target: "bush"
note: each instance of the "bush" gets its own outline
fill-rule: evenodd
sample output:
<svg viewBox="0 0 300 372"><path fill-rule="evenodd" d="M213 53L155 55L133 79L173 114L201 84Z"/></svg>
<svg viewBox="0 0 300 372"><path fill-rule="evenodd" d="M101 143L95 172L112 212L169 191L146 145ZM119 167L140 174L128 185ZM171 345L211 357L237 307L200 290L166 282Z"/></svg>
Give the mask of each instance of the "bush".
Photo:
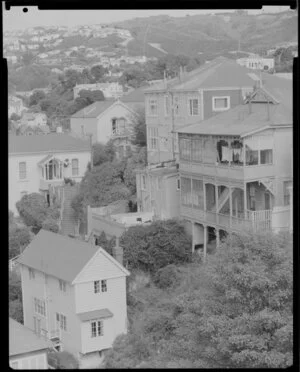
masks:
<svg viewBox="0 0 300 372"><path fill-rule="evenodd" d="M70 178L64 178L65 185L66 185L70 184L68 185L73 186L77 183L75 181Z"/></svg>
<svg viewBox="0 0 300 372"><path fill-rule="evenodd" d="M61 351L63 352L52 352L48 353L48 364L56 369L78 369L79 367L79 363L77 359L76 359L74 355L66 351Z"/></svg>
<svg viewBox="0 0 300 372"><path fill-rule="evenodd" d="M22 253L23 249L29 244L31 240L32 234L28 228L29 227L19 227L16 225L12 225L9 229L9 259L13 258Z"/></svg>
<svg viewBox="0 0 300 372"><path fill-rule="evenodd" d="M42 228L45 230L51 231L55 233L58 233L59 231L59 227L57 223L54 219L50 218L47 218L42 224Z"/></svg>
<svg viewBox="0 0 300 372"><path fill-rule="evenodd" d="M155 285L160 288L163 289L175 286L177 284L180 282L180 274L179 270L175 265L171 264L158 270L155 274L153 280Z"/></svg>

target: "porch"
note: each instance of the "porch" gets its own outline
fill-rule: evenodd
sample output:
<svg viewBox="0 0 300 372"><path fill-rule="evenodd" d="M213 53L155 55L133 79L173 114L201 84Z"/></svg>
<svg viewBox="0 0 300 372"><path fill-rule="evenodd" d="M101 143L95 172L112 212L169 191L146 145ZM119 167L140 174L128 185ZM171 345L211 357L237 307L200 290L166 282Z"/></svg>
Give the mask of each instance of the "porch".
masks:
<svg viewBox="0 0 300 372"><path fill-rule="evenodd" d="M48 191L49 189L49 185L62 185L64 181L64 163L59 159L58 159L51 155L48 155L38 163L38 165L40 169L40 190L44 191Z"/></svg>

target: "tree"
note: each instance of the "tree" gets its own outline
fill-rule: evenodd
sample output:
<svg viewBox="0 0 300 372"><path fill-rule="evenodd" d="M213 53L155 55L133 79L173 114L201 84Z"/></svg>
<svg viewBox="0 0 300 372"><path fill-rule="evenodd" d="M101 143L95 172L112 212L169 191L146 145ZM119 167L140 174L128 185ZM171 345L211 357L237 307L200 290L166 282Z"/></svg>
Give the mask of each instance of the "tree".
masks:
<svg viewBox="0 0 300 372"><path fill-rule="evenodd" d="M22 56L22 61L25 66L26 66L30 65L33 61L34 60L34 56L32 52L29 51L25 52Z"/></svg>
<svg viewBox="0 0 300 372"><path fill-rule="evenodd" d="M147 271L153 272L169 264L177 264L191 261L191 238L185 233L184 226L176 220L167 220L165 221L154 222L150 225L132 226L122 236L120 240L120 244L123 248L124 252L124 262L127 262L129 269L141 269Z"/></svg>
<svg viewBox="0 0 300 372"><path fill-rule="evenodd" d="M91 104L96 101L101 101L105 100L105 98L103 92L100 90L95 90L91 91L82 89L79 93L79 97L87 100L88 103Z"/></svg>
<svg viewBox="0 0 300 372"><path fill-rule="evenodd" d="M28 227L23 227L13 226L9 228L9 259L13 258L22 253L22 252L30 242L32 239L32 235Z"/></svg>
<svg viewBox="0 0 300 372"><path fill-rule="evenodd" d="M21 280L19 275L18 275L14 272L10 272L9 275L9 316L17 321L21 323L23 323L23 316L22 301L22 297Z"/></svg>
<svg viewBox="0 0 300 372"><path fill-rule="evenodd" d="M37 193L32 193L23 196L21 200L16 203L16 206L19 213L24 222L27 226L31 227L33 232L36 233L42 228L44 221L51 217L57 219L59 215L58 208L57 206L49 207L45 199L41 194Z"/></svg>
<svg viewBox="0 0 300 372"><path fill-rule="evenodd" d="M79 367L79 363L78 361L74 355L66 351L61 351L63 352L49 352L48 355L48 359L49 365L50 365L56 369L78 369Z"/></svg>
<svg viewBox="0 0 300 372"><path fill-rule="evenodd" d="M99 143L97 143L93 145L93 151L92 149L93 157L93 164L94 166L98 166L106 162L112 162L115 156L115 151L114 147L112 147L110 143L103 145L105 144Z"/></svg>
<svg viewBox="0 0 300 372"><path fill-rule="evenodd" d="M288 235L274 235L270 233L261 233L256 235L244 234L236 236L224 243L217 254L211 261L207 268L213 287L213 293L201 311L202 315L197 329L199 342L205 342L209 346L205 348L204 357L209 361L213 360L218 366L233 368L244 368L250 365L256 368L284 368L293 364L293 313L292 242Z"/></svg>
<svg viewBox="0 0 300 372"><path fill-rule="evenodd" d="M10 117L10 120L16 121L21 119L21 117L15 113L12 113Z"/></svg>
<svg viewBox="0 0 300 372"><path fill-rule="evenodd" d="M57 221L52 218L47 218L47 219L43 221L42 226L43 229L46 230L51 231L55 233L58 233L59 231L59 227L57 223Z"/></svg>
<svg viewBox="0 0 300 372"><path fill-rule="evenodd" d="M145 109L141 109L137 110L137 115L136 115L132 118L133 120L134 128L134 132L135 138L134 136L133 144L134 144L141 147L146 146L147 146L147 132L145 114Z"/></svg>
<svg viewBox="0 0 300 372"><path fill-rule="evenodd" d="M106 69L101 65L96 65L92 67L90 71L91 74L94 78L96 82L100 80L105 74L106 73Z"/></svg>
<svg viewBox="0 0 300 372"><path fill-rule="evenodd" d="M30 106L37 105L41 100L45 99L46 95L44 92L45 91L37 90L30 96L29 100L29 104Z"/></svg>

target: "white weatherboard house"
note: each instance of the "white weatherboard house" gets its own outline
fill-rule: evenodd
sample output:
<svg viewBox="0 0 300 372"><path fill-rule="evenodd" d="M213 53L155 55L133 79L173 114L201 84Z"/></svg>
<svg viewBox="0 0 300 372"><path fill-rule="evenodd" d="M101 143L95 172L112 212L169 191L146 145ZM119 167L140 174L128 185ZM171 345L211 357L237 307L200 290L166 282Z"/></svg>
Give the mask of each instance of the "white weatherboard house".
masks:
<svg viewBox="0 0 300 372"><path fill-rule="evenodd" d="M76 138L66 134L48 134L46 135L16 136L12 135L9 138L9 209L16 213L16 202L20 200L23 195L28 193L41 192L48 201L49 197L49 192L50 186L59 186L64 184L64 178L71 178L77 182L80 182L85 173L88 164L91 160L90 142Z"/></svg>
<svg viewBox="0 0 300 372"><path fill-rule="evenodd" d="M43 230L40 231L19 258L22 286L24 325L38 333L42 334L52 341L57 349L69 351L79 359L82 368L94 366L98 367L103 355L102 351L111 347L117 335L127 333L126 277L131 274L117 261L102 248L85 242Z"/></svg>
<svg viewBox="0 0 300 372"><path fill-rule="evenodd" d="M47 354L48 350L52 348L51 342L36 334L30 329L10 318L9 319L9 364L11 368L16 369L48 369L48 365Z"/></svg>

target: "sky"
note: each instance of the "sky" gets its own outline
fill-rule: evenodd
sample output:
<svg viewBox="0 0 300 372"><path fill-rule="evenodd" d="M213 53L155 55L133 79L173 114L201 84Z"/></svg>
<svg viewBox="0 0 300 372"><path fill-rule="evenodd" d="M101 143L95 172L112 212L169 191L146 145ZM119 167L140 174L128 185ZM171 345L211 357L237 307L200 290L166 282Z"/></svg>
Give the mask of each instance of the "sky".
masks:
<svg viewBox="0 0 300 372"><path fill-rule="evenodd" d="M121 21L138 17L146 17L158 15L168 15L172 17L182 17L188 14L192 15L225 12L229 12L231 10L177 10L173 9L163 10L64 10L40 10L36 7L27 7L29 12L25 13L23 11L23 7L12 7L9 11L5 10L3 4L3 28L4 32L14 30L25 29L38 26L64 26L71 27L79 25L86 25L108 23ZM266 13L270 13L288 10L290 8L286 6L267 6L260 10L249 10L250 15L263 12Z"/></svg>

